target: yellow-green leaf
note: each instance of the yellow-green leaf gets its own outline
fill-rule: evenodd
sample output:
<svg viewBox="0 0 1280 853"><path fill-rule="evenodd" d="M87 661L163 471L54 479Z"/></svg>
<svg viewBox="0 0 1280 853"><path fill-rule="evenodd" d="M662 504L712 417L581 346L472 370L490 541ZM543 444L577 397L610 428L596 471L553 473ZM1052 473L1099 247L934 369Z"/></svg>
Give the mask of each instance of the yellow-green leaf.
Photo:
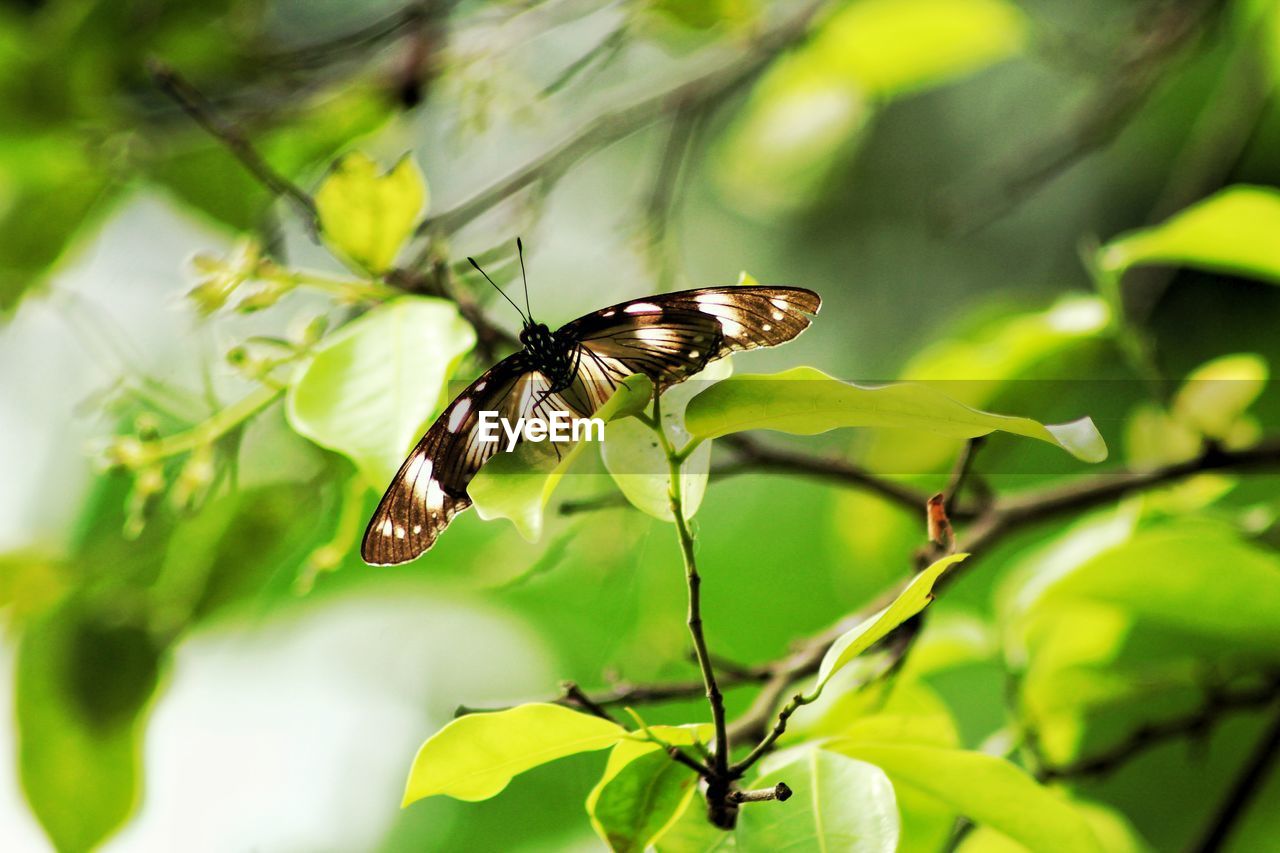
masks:
<svg viewBox="0 0 1280 853"><path fill-rule="evenodd" d="M883 771L874 765L823 749L806 749L788 762L774 765L767 774L751 783L752 788L769 788L782 781L792 789L794 795L784 803L762 804L766 807L744 807L740 812L737 833L738 849L752 853L786 850L843 851L850 853L895 853L901 833L900 819L892 785Z"/></svg>
<svg viewBox="0 0 1280 853"><path fill-rule="evenodd" d="M826 744L827 748L872 764L886 772L896 789L908 787L944 803L977 823L988 826L1040 853L1088 853L1102 849L1084 816L1063 798L1039 784L1024 771L1006 760L983 753L912 745L869 744L835 740Z"/></svg>
<svg viewBox="0 0 1280 853"><path fill-rule="evenodd" d="M627 736L627 731L613 722L554 704L533 703L498 712L466 715L452 721L423 744L414 760L407 783L402 806L432 795L446 795L460 800L477 801L489 798L503 790L515 775L540 765L569 755L608 748Z"/></svg>
<svg viewBox="0 0 1280 853"><path fill-rule="evenodd" d="M1268 365L1261 356L1246 353L1219 357L1197 368L1187 379L1176 395L1172 407L1173 414L1182 422L1194 428L1203 435L1220 440L1229 436L1234 425L1265 389L1268 376Z"/></svg>
<svg viewBox="0 0 1280 853"><path fill-rule="evenodd" d="M776 374L745 374L726 379L693 399L686 412L686 426L694 436L705 439L752 429L770 429L796 434L815 434L842 427L877 427L921 430L957 438L974 438L998 430L1055 444L1083 461L1097 462L1107 458L1106 444L1089 417L1062 424L1042 424L1028 418L993 414L969 407L924 384L900 383L868 388L840 381L812 367L799 367Z"/></svg>
<svg viewBox="0 0 1280 853"><path fill-rule="evenodd" d="M286 395L286 413L292 427L301 435L349 457L373 485L380 488L388 482L439 407L446 384L461 357L475 345L475 333L451 302L427 297L404 297L376 308L328 337L316 348L313 358L296 373Z"/></svg>
<svg viewBox="0 0 1280 853"><path fill-rule="evenodd" d="M932 588L947 569L966 558L969 554L955 554L940 559L915 576L894 602L838 638L825 655L814 683L808 695L816 696L833 675L908 619L921 612L933 599Z"/></svg>
<svg viewBox="0 0 1280 853"><path fill-rule="evenodd" d="M428 190L424 176L412 156L406 155L389 171L380 174L378 164L363 153L354 152L345 156L336 163L315 194L321 232L328 245L345 261L360 271L375 275L383 274L393 265L399 252L412 233L428 202Z"/></svg>
<svg viewBox="0 0 1280 853"><path fill-rule="evenodd" d="M619 420L609 426L601 451L603 461L618 488L633 506L662 521L674 521L670 507L668 466L665 455L648 426L634 419ZM683 447L691 437L684 423L684 413L689 402L701 389L732 374L732 359L724 358L710 364L703 371L666 391L662 398L662 427L675 448ZM691 518L699 507L706 490L711 458L711 443L703 442L681 465L683 505L686 518Z"/></svg>
<svg viewBox="0 0 1280 853"><path fill-rule="evenodd" d="M1110 241L1098 251L1098 265L1107 272L1117 276L1133 266L1153 264L1180 265L1250 277L1274 283L1280 283L1280 206L1280 191L1263 187L1241 185L1228 188L1177 213L1159 225L1130 232Z"/></svg>

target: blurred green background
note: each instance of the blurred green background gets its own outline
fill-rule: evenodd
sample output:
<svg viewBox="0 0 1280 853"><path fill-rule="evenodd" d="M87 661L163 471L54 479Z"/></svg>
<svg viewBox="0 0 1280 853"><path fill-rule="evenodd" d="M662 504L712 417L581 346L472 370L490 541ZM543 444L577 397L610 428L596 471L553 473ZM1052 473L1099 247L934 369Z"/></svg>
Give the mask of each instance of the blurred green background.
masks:
<svg viewBox="0 0 1280 853"><path fill-rule="evenodd" d="M202 315L185 295L200 278L193 256L226 254L247 237L288 267L348 275L297 216L154 84L145 61L157 57L178 70L275 169L310 192L338 154L359 148L388 166L410 151L430 185L430 215L445 213L551 151L561 153L473 219L446 222L431 246L447 262L479 254L501 282L514 276L514 236L526 241L535 313L556 324L611 302L670 288L732 283L744 269L761 282L808 286L824 296L823 316L796 344L735 359L739 372L811 364L847 380L991 380L948 390L973 404L1055 423L1091 414L1113 451L1107 466L1171 459L1161 408L1193 369L1225 353L1255 353L1263 364L1280 364L1280 231L1262 230L1259 270L1135 268L1117 296L1090 273L1094 247L1237 184L1280 185L1280 16L1273 2L981 0L482 2L88 2L30 0L0 6L0 616L0 693L11 712L0 745L0 848L11 850L470 850L597 849L581 803L604 763L600 753L571 758L521 776L498 798L474 805L435 798L401 811L398 802L413 751L462 704L484 708L555 695L557 682L696 678L687 650L680 558L667 525L627 508L550 519L539 544L526 544L507 523L461 517L426 558L398 569L364 567L351 539L374 503L349 461L296 434L275 402L190 457L170 459L157 494L101 460L113 434L179 434L266 386L228 354L256 336L290 337L320 316L334 329L359 310L300 287L262 311ZM906 571L922 533L917 518L829 484L752 474L710 488L697 522L710 645L730 661L763 662L857 608ZM1202 828L1265 723L1258 710L1226 715L1197 741L1171 740L1075 791L1117 809L1154 850L1183 849ZM1172 494L1152 513L1177 524L1219 525L1273 555L1277 478L1258 474L1203 493ZM836 450L931 490L942 487L957 444L850 432L792 444ZM1007 723L1005 663L994 654L935 678L970 748ZM994 624L996 590L1066 528L1066 520L1009 539L933 611ZM982 474L999 491L1085 473L1085 466L1003 437L983 450ZM1103 742L1195 694L1199 672L1167 694L1136 692L1080 725ZM1274 772L1233 836L1234 850L1280 849L1280 777ZM1178 654L1217 661L1183 636L1152 633L1124 651L1134 665ZM1249 435L1280 422L1279 396L1267 384L1245 418ZM606 477L572 477L557 499L589 498L611 488ZM651 721L702 719L700 702L650 711ZM461 365L458 380L486 365L479 355ZM455 284L488 303L474 280ZM489 316L514 329L500 302Z"/></svg>

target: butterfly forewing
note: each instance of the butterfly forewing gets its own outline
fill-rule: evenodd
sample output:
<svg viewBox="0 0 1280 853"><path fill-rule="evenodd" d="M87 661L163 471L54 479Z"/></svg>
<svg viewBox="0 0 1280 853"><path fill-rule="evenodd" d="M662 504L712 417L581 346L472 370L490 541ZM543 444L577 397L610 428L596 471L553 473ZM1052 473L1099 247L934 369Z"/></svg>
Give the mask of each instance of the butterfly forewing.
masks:
<svg viewBox="0 0 1280 853"><path fill-rule="evenodd" d="M816 293L800 288L739 286L688 290L624 302L574 320L554 334L568 351L572 374L559 387L547 377L563 375L563 361L553 371L528 350L509 356L470 385L443 411L401 467L380 502L363 538L362 557L370 564L405 563L427 550L456 514L471 506L465 490L482 465L507 441L480 441L479 412L492 410L510 422L529 417L549 418L554 410L590 417L606 402L624 378L640 372L648 376L659 390L698 373L711 361L738 350L774 346L798 336L821 307Z"/></svg>
<svg viewBox="0 0 1280 853"><path fill-rule="evenodd" d="M530 375L522 353L506 358L470 384L439 416L402 465L381 500L365 532L361 549L362 559L371 564L394 564L409 561L431 547L438 533L447 526L455 514L471 506L465 489L476 472L499 447L499 443L479 441L478 412L489 410L510 415L509 407L521 400L513 391L527 388Z"/></svg>

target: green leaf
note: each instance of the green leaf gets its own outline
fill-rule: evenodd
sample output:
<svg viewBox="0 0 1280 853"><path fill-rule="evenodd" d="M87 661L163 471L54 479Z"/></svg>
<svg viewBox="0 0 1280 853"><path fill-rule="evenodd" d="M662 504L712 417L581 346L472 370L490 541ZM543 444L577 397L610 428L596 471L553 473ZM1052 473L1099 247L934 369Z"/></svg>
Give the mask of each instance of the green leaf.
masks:
<svg viewBox="0 0 1280 853"><path fill-rule="evenodd" d="M904 622L922 611L933 599L932 588L946 570L970 556L962 553L944 557L917 574L894 602L838 638L825 655L809 696L816 696L836 672L874 645Z"/></svg>
<svg viewBox="0 0 1280 853"><path fill-rule="evenodd" d="M19 742L19 769L23 789L32 809L57 850L89 851L122 825L136 807L141 773L139 719L157 685L161 651L142 628L110 623L78 603L72 601L31 625L21 639L17 659L16 684L16 713Z"/></svg>
<svg viewBox="0 0 1280 853"><path fill-rule="evenodd" d="M467 488L479 516L485 519L508 518L527 541L535 541L541 536L544 510L554 490L585 447L587 442L580 442L568 448L562 443L558 457L554 446L549 443L522 442L512 453L500 452L488 461ZM613 395L593 416L606 421L605 442L617 425L607 423L642 411L652 397L653 386L646 376L637 373L623 381Z"/></svg>
<svg viewBox="0 0 1280 853"><path fill-rule="evenodd" d="M827 744L827 748L876 765L892 779L895 788L907 787L938 800L977 823L988 826L1040 853L1084 853L1102 850L1088 823L1079 811L1050 790L1040 785L1027 773L1006 760L983 753L921 746L905 746L834 741Z"/></svg>
<svg viewBox="0 0 1280 853"><path fill-rule="evenodd" d="M614 851L629 853L646 850L678 816L696 790L698 778L692 770L676 762L662 750L655 747L629 761L593 791L588 800L588 808L595 830Z"/></svg>
<svg viewBox="0 0 1280 853"><path fill-rule="evenodd" d="M669 522L674 520L670 507L668 466L665 455L649 427L634 418L610 424L601 451L605 466L620 490L635 507L656 518ZM684 420L685 409L692 398L709 384L732 375L731 359L725 358L709 364L703 371L666 391L662 398L662 426L674 448L683 447L691 439ZM708 482L711 456L711 443L703 442L682 464L683 504L686 518L693 517L701 503Z"/></svg>
<svg viewBox="0 0 1280 853"><path fill-rule="evenodd" d="M1077 599L1118 606L1128 612L1189 633L1220 638L1272 656L1280 646L1280 562L1272 552L1243 543L1228 530L1179 528L1147 531L1116 547L1105 550L1049 584L1035 602L1037 608L1054 607Z"/></svg>
<svg viewBox="0 0 1280 853"><path fill-rule="evenodd" d="M760 10L758 0L650 0L646 5L654 12L691 29L704 30L719 26L737 27L758 19Z"/></svg>
<svg viewBox="0 0 1280 853"><path fill-rule="evenodd" d="M1199 367L1189 375L1173 401L1172 412L1180 421L1193 427L1205 436L1221 440L1227 438L1238 420L1265 389L1269 371L1265 360L1256 354L1236 354L1217 358Z"/></svg>
<svg viewBox="0 0 1280 853"><path fill-rule="evenodd" d="M1096 261L1102 270L1117 276L1135 266L1154 264L1186 266L1280 283L1280 244L1275 235L1280 232L1280 190L1239 184L1224 190L1177 213L1159 225L1130 232L1114 239L1099 249Z"/></svg>
<svg viewBox="0 0 1280 853"><path fill-rule="evenodd" d="M611 747L628 735L627 731L613 722L554 704L533 703L498 712L467 715L454 720L426 741L415 756L401 806L432 795L446 795L460 800L477 801L490 798L502 791L514 776L532 768L569 755Z"/></svg>
<svg viewBox="0 0 1280 853"><path fill-rule="evenodd" d="M1011 56L1021 49L1026 33L1026 20L1016 5L1000 0L858 0L830 18L808 48L827 69L879 98L888 98L950 80Z"/></svg>
<svg viewBox="0 0 1280 853"><path fill-rule="evenodd" d="M784 803L771 803L744 807L739 814L737 833L739 849L753 853L784 850L838 850L854 853L892 852L896 850L900 834L900 822L892 784L883 771L873 765L822 749L807 749L787 763L776 766L769 773L750 784L754 788L769 788L782 781L792 789L794 795Z"/></svg>
<svg viewBox="0 0 1280 853"><path fill-rule="evenodd" d="M426 208L428 195L425 179L412 156L406 155L389 171L379 175L378 164L361 152L353 152L338 160L314 196L324 239L337 254L358 270L376 275L386 272L392 265Z"/></svg>
<svg viewBox="0 0 1280 853"><path fill-rule="evenodd" d="M292 428L312 441L348 456L371 482L379 487L389 481L438 408L446 383L462 356L475 345L475 333L451 302L427 297L404 297L375 309L330 335L317 347L312 359L294 376L286 396L286 413Z"/></svg>
<svg viewBox="0 0 1280 853"><path fill-rule="evenodd" d="M878 427L922 430L958 438L974 438L998 430L1041 440L1059 446L1083 461L1097 462L1107 458L1106 445L1089 417L1068 423L1045 425L1027 418L998 415L970 408L924 384L901 383L872 388L841 382L812 367L799 367L776 374L738 375L709 388L693 400L686 411L686 423L692 435L704 439L752 429L770 429L796 434L815 434L842 427Z"/></svg>

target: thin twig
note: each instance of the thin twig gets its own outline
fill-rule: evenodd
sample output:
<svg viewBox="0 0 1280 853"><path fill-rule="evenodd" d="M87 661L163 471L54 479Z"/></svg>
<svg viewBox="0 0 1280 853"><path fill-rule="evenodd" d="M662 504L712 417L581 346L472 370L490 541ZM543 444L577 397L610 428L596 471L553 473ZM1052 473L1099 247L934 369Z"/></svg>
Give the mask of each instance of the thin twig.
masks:
<svg viewBox="0 0 1280 853"><path fill-rule="evenodd" d="M221 117L209 101L191 84L183 78L170 66L160 59L148 59L148 70L155 84L188 115L229 150L257 179L277 196L287 196L300 210L314 234L319 232L318 210L311 196L272 167L234 124Z"/></svg>
<svg viewBox="0 0 1280 853"><path fill-rule="evenodd" d="M730 801L738 804L752 802L759 802L775 800L783 803L792 796L793 792L785 783L780 782L772 788L748 791L734 791L729 794Z"/></svg>
<svg viewBox="0 0 1280 853"><path fill-rule="evenodd" d="M497 205L535 184L553 182L584 155L614 143L682 108L709 105L725 97L753 78L781 51L806 36L811 22L826 0L814 0L787 21L760 37L746 55L667 90L643 97L626 106L600 114L544 153L519 167L513 172L444 211L424 221L419 229L419 234L452 233Z"/></svg>
<svg viewBox="0 0 1280 853"><path fill-rule="evenodd" d="M1246 812L1266 782L1268 775L1280 754L1280 713L1272 720L1216 813L1205 835L1193 849L1205 853L1220 850L1230 837L1239 820Z"/></svg>
<svg viewBox="0 0 1280 853"><path fill-rule="evenodd" d="M698 571L694 551L694 537L685 519L680 454L671 445L662 424L660 395L655 393L652 418L653 428L668 460L669 488L669 502L685 568L688 591L688 605L687 622L712 714L715 733L714 774L721 779L727 778L730 743L727 735L726 718L722 692L719 688L704 634L700 597L701 577Z"/></svg>
<svg viewBox="0 0 1280 853"><path fill-rule="evenodd" d="M548 97L554 95L574 81L590 66L605 67L625 47L628 28L624 23L613 30L598 43L571 63L551 82L542 90L542 97Z"/></svg>
<svg viewBox="0 0 1280 853"><path fill-rule="evenodd" d="M671 289L674 270L672 257L670 220L677 202L680 176L693 144L693 140L706 113L705 106L682 105L673 117L661 158L646 205L645 219L650 256L656 269L658 291L666 291Z"/></svg>
<svg viewBox="0 0 1280 853"><path fill-rule="evenodd" d="M969 440L964 445L957 460L948 483L943 493L944 497L943 507L949 518L954 514L960 494L972 474L973 464L976 457L986 440L986 436L980 436Z"/></svg>
<svg viewBox="0 0 1280 853"><path fill-rule="evenodd" d="M562 685L562 702L574 704L598 717L614 722L618 722L605 708L591 699L580 687L575 681L564 681Z"/></svg>
<svg viewBox="0 0 1280 853"><path fill-rule="evenodd" d="M1105 775L1125 764L1136 756L1170 740L1202 733L1229 713L1264 707L1273 703L1280 697L1280 677L1274 676L1261 685L1232 692L1212 690L1203 705L1191 714L1171 720L1143 725L1113 747L1065 765L1042 764L1035 774L1040 781L1053 781ZM1039 754L1036 739L1029 733L1027 740L1033 754Z"/></svg>
<svg viewBox="0 0 1280 853"><path fill-rule="evenodd" d="M857 488L871 492L898 506L916 513L927 503L929 494L879 476L840 458L822 457L767 446L743 434L736 434L719 439L737 453L737 459L712 470L718 478L760 471L777 471L797 474ZM959 521L972 516L963 504L954 510L952 517Z"/></svg>

